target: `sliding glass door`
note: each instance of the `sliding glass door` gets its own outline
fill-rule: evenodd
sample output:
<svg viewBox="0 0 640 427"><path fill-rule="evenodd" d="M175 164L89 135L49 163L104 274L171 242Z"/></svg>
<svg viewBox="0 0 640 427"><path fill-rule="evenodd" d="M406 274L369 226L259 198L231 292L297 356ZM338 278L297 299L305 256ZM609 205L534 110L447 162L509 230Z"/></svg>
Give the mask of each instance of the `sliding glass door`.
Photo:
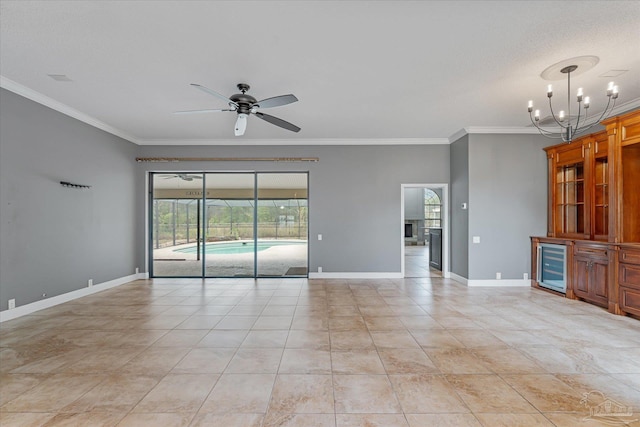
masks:
<svg viewBox="0 0 640 427"><path fill-rule="evenodd" d="M222 172L186 173L151 173L152 197L150 213L150 249L151 261L150 272L152 277L306 277L308 261L307 237L308 233L308 173L286 173Z"/></svg>
<svg viewBox="0 0 640 427"><path fill-rule="evenodd" d="M203 241L202 222L203 191L203 173L167 173L165 174L152 174L151 181L153 198L150 221L151 237L151 254L152 264L150 270L154 276L163 277L202 277L202 256L201 245Z"/></svg>
<svg viewBox="0 0 640 427"><path fill-rule="evenodd" d="M205 185L206 189L205 210L205 234L206 238L205 251L205 277L255 277L254 247L255 173L207 173Z"/></svg>
<svg viewBox="0 0 640 427"><path fill-rule="evenodd" d="M307 235L308 212L307 207L307 173L263 173L257 175L257 219L257 234L258 238L257 263L258 276L264 277L273 276L307 276L307 256L308 252Z"/></svg>

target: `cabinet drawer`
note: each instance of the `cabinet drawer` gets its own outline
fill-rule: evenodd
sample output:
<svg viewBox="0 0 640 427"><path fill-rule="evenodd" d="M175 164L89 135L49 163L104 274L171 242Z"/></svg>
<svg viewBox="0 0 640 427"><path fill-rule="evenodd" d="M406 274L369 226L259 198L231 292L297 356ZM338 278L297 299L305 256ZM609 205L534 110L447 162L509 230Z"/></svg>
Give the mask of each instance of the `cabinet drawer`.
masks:
<svg viewBox="0 0 640 427"><path fill-rule="evenodd" d="M619 287L619 306L622 311L632 314L640 316L640 290L624 287Z"/></svg>
<svg viewBox="0 0 640 427"><path fill-rule="evenodd" d="M640 250L632 250L621 248L619 252L619 262L624 263L635 264L640 265Z"/></svg>
<svg viewBox="0 0 640 427"><path fill-rule="evenodd" d="M581 256L591 258L595 258L608 259L608 247L604 246L586 245L581 245L576 243L574 247L574 256Z"/></svg>
<svg viewBox="0 0 640 427"><path fill-rule="evenodd" d="M618 274L618 281L620 286L624 286L629 287L636 289L640 291L640 265L635 265L629 264L619 263Z"/></svg>

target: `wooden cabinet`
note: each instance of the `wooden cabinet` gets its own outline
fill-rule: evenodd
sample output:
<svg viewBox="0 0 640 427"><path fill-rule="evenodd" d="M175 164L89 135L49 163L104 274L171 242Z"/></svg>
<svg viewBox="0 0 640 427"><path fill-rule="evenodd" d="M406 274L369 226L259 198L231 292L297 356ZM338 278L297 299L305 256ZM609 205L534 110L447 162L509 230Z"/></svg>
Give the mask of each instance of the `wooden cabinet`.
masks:
<svg viewBox="0 0 640 427"><path fill-rule="evenodd" d="M610 235L610 241L621 242L640 242L640 110L636 112L604 121L609 138L610 152L615 164L610 174L612 184L611 205L617 214L612 217Z"/></svg>
<svg viewBox="0 0 640 427"><path fill-rule="evenodd" d="M640 245L621 245L618 254L618 298L619 310L621 314L631 313L640 317Z"/></svg>
<svg viewBox="0 0 640 427"><path fill-rule="evenodd" d="M603 121L604 131L581 137L568 144L560 144L545 148L548 161L548 222L547 237L532 237L532 269L537 265L537 245L544 241L565 245L572 256L568 258L567 271L571 272L565 296L584 300L607 308L614 313L640 315L640 109L607 120ZM531 277L537 280L533 271Z"/></svg>
<svg viewBox="0 0 640 427"><path fill-rule="evenodd" d="M574 249L573 265L574 271L573 275L574 283L573 290L574 296L584 300L604 307L609 308L610 285L609 274L609 247L605 244L599 244L583 241L576 241L573 247Z"/></svg>
<svg viewBox="0 0 640 427"><path fill-rule="evenodd" d="M546 148L549 165L549 207L548 236L570 238L608 240L609 206L608 136L605 130L596 134L584 136L570 143Z"/></svg>

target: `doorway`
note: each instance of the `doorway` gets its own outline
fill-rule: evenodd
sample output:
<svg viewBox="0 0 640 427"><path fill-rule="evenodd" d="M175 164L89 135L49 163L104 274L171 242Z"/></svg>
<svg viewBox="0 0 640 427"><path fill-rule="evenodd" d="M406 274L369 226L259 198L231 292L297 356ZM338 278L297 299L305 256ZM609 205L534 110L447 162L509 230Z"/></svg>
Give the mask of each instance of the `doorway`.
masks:
<svg viewBox="0 0 640 427"><path fill-rule="evenodd" d="M411 278L438 277L448 277L449 266L448 247L448 184L401 184L401 269L402 277Z"/></svg>
<svg viewBox="0 0 640 427"><path fill-rule="evenodd" d="M308 277L308 172L151 172L149 178L150 187L149 228L149 277Z"/></svg>

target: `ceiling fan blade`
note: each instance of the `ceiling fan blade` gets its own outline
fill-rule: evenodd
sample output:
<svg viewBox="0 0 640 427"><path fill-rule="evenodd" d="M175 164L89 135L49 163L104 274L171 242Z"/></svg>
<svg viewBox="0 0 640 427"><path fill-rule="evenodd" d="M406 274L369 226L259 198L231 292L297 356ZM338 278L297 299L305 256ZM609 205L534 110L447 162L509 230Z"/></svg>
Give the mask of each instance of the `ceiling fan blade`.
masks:
<svg viewBox="0 0 640 427"><path fill-rule="evenodd" d="M190 85L206 93L210 94L223 100L229 104L234 106L237 108L238 106L239 105L227 97L213 90L195 83L191 83Z"/></svg>
<svg viewBox="0 0 640 427"><path fill-rule="evenodd" d="M299 100L292 94L287 95L283 95L265 99L258 102L254 105L260 108L270 108L290 104Z"/></svg>
<svg viewBox="0 0 640 427"><path fill-rule="evenodd" d="M298 132L302 129L286 121L276 117L259 112L256 112L255 115L260 118L270 123L285 129L295 132Z"/></svg>
<svg viewBox="0 0 640 427"><path fill-rule="evenodd" d="M197 110L177 111L173 112L173 114L192 114L205 113L220 112L231 111L235 111L235 109L203 109L201 110Z"/></svg>

